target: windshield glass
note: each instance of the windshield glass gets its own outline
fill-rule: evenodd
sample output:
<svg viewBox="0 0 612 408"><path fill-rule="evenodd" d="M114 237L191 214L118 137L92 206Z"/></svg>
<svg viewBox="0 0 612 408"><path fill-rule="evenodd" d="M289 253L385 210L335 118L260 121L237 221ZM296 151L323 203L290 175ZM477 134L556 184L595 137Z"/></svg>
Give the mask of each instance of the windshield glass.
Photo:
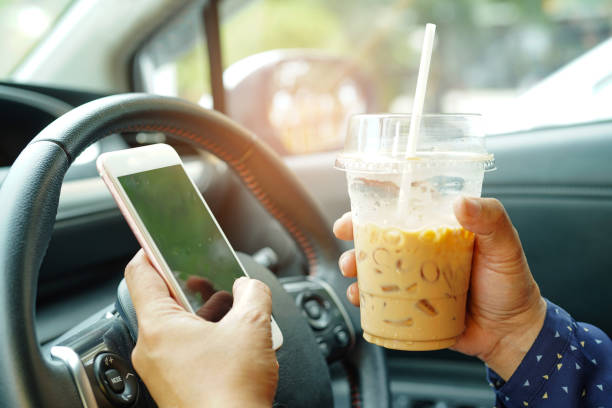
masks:
<svg viewBox="0 0 612 408"><path fill-rule="evenodd" d="M44 36L53 25L71 0L0 0L0 49L2 53L0 60L0 79L6 78L14 68L22 59Z"/></svg>
<svg viewBox="0 0 612 408"><path fill-rule="evenodd" d="M425 22L434 22L438 26L427 93L425 110L429 112L477 112L487 116L489 133L501 133L543 126L574 123L612 118L609 103L612 79L609 48L601 46L612 36L612 4L609 0L485 1L450 0L425 1L413 0L342 0L332 2L324 0L255 0L238 9L233 6L238 0L221 3L224 14L222 29L224 63L234 75L240 60L249 56L276 49L298 48L322 51L341 58L362 73L373 92L372 103L361 104L361 111L411 112ZM545 80L548 85L540 91L524 94ZM334 73L322 69L322 81ZM594 109L605 100L608 106ZM281 117L288 120L287 112L297 109L288 109ZM346 66L339 66L340 72L346 72ZM274 118L274 103L269 116Z"/></svg>

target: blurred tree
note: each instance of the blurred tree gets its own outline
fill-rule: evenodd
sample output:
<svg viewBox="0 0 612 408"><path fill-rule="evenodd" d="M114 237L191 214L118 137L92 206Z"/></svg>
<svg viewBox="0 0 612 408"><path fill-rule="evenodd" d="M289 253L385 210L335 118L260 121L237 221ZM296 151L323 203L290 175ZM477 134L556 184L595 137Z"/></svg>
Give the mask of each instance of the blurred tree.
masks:
<svg viewBox="0 0 612 408"><path fill-rule="evenodd" d="M342 28L342 21L323 3L315 1L293 0L264 0L252 2L237 14L222 25L222 36L224 65L228 66L244 57L267 50L287 48L311 48L328 50L343 54L348 52L349 44Z"/></svg>

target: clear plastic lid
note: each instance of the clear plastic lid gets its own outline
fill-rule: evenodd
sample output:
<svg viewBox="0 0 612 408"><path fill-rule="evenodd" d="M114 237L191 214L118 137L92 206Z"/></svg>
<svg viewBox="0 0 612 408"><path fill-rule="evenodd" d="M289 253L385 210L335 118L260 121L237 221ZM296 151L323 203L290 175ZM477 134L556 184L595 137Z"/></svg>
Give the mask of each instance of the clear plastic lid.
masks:
<svg viewBox="0 0 612 408"><path fill-rule="evenodd" d="M484 127L482 116L475 114L428 114L421 117L420 130L415 155L407 155L409 130L412 116L408 114L367 114L352 116L349 121L348 131L343 152L338 155L335 164L336 169L349 171L382 172L389 173L401 172L409 165L450 165L462 162L482 166L484 171L495 170L494 156L486 151Z"/></svg>

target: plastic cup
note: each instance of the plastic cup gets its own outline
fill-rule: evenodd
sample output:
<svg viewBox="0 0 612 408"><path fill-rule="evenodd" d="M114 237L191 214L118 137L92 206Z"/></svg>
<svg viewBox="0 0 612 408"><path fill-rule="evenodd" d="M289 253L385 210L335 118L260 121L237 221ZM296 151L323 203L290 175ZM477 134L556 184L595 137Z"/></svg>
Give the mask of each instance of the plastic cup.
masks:
<svg viewBox="0 0 612 408"><path fill-rule="evenodd" d="M480 115L422 115L416 154L406 158L411 115L382 114L353 116L350 120L344 151L337 156L336 168L346 171L352 211L363 336L368 341L387 348L405 350L435 350L452 346L465 327L466 301L471 269L474 235L460 226L454 214L453 203L460 196L480 196L484 172L495 168L493 156L486 151L482 119Z"/></svg>

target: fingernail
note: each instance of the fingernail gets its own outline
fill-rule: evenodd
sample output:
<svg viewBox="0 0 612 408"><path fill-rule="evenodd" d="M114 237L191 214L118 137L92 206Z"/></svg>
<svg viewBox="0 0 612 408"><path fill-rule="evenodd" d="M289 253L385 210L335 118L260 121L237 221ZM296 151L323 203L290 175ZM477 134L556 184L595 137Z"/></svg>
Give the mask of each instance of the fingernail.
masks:
<svg viewBox="0 0 612 408"><path fill-rule="evenodd" d="M248 278L243 276L236 279L234 283L234 287L237 287L245 283L248 279Z"/></svg>
<svg viewBox="0 0 612 408"><path fill-rule="evenodd" d="M469 217L474 218L478 217L480 215L482 208L482 206L479 199L478 198L464 197L464 205L466 213Z"/></svg>
<svg viewBox="0 0 612 408"><path fill-rule="evenodd" d="M347 251L340 256L339 263L339 267L342 274L344 275L344 271L347 265L345 263L347 262L349 254Z"/></svg>

